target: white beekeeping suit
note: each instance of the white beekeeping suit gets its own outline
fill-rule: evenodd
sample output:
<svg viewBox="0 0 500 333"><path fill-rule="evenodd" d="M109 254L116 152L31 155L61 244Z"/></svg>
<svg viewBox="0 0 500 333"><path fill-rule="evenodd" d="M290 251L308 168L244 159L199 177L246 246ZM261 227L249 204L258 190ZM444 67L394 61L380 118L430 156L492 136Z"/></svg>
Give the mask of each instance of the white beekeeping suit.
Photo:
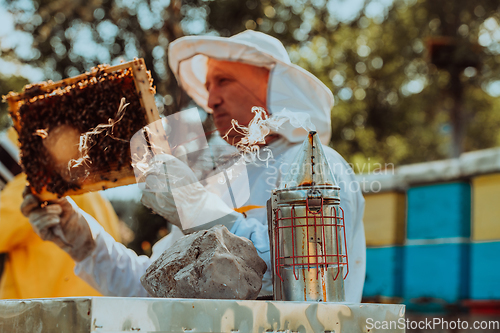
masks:
<svg viewBox="0 0 500 333"><path fill-rule="evenodd" d="M268 68L270 72L268 85L267 108L271 116L285 109L301 117L307 115L323 143L328 143L331 135L331 126L330 113L333 106L333 97L329 89L310 73L291 63L284 47L276 38L253 31L247 31L229 38L204 36L194 36L184 37L172 42L169 48L169 59L170 65L181 87L207 112L212 112L207 105L208 92L205 86L208 58L241 62ZM77 274L106 295L129 296L147 296L139 280L153 259L157 257L178 238L182 236L182 231L174 227L173 232L157 243L153 248L153 258L137 255L116 242L97 225L93 225L92 229L97 245L91 256L78 263L75 269ZM341 187L340 197L346 223L346 240L348 248L349 272L345 282L346 302L360 302L365 276L365 239L362 219L364 207L364 201L351 169L342 157L331 148L324 146L324 150L331 169ZM273 157L268 164L248 164L247 168L250 193L246 206L265 207L272 190L278 187L280 182L300 148L301 143L307 136L307 130L293 125L291 121L282 125L276 132L281 137L267 146L273 153ZM268 269L263 282L263 291L271 292L271 283L267 216L265 208L257 208L247 212L247 216L234 212L225 224L236 235L246 237L253 242L259 254L267 263Z"/></svg>

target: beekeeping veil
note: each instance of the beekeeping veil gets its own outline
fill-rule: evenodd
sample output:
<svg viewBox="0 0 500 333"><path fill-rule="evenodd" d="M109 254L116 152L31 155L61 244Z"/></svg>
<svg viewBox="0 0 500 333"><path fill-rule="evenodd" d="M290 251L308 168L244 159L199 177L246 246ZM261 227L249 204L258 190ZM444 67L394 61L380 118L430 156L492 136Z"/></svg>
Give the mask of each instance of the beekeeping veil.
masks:
<svg viewBox="0 0 500 333"><path fill-rule="evenodd" d="M208 106L208 92L205 86L208 58L246 63L252 65L269 68L270 72L267 100L267 109L272 116L284 109L294 113L307 113L323 143L328 143L331 135L331 125L330 112L334 102L332 93L320 80L300 67L291 63L290 59L282 43L277 39L263 33L248 30L229 38L208 36L189 36L180 38L171 43L168 52L170 66L180 85L197 104L205 109L209 113L213 112ZM280 127L276 132L291 142L302 142L307 136L308 132L302 128L297 128L288 122Z"/></svg>

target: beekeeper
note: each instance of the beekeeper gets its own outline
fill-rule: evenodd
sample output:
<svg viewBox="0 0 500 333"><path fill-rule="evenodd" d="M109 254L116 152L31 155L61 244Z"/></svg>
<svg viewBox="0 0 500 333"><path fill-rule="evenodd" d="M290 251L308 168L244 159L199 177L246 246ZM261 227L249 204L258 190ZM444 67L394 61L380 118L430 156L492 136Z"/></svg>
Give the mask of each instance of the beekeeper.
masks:
<svg viewBox="0 0 500 333"><path fill-rule="evenodd" d="M188 198L192 206L179 204L174 198L175 186L166 191L163 183L165 179L153 170L146 178L146 186L151 190L144 192L142 202L171 221L177 228L154 246L152 257L139 256L115 241L91 218L74 206L69 205L61 206L62 212L49 206L42 208L35 205L33 197L25 199L26 205L31 203L32 207L24 210L36 230L45 230L57 223L70 232L79 230L78 239L84 239L84 255L78 258L75 273L106 295L125 296L147 296L139 280L146 269L174 240L182 235L181 229L193 230L218 224L225 224L233 234L251 239L258 253L267 262L268 270L263 281L263 291L271 292L270 259L266 207L271 190L277 188L307 135L307 131L290 121L283 124L266 138L266 146L272 153L273 158L266 164L246 164L250 194L245 206L254 208L242 214L231 210L216 196L197 185L194 190L197 194ZM234 119L240 124L247 125L254 116L250 111L253 106L263 107L271 117L284 109L313 124L323 143L328 143L331 135L331 125L330 114L334 101L331 91L319 80L308 72L291 63L284 46L276 39L268 35L253 31L246 31L229 38L205 36L191 36L181 38L171 43L169 49L169 59L170 65L180 85L194 100L197 104L213 115L215 124L221 135L227 134L226 139L231 145L237 143L240 137L236 131L230 131ZM345 282L346 302L360 302L365 276L365 240L362 220L364 201L351 169L342 157L331 148L324 146L324 150L332 170L341 186L340 199L345 215L349 265L349 273ZM169 165L170 170L187 169L180 160L167 155L160 155L155 159ZM197 181L195 175L186 170L177 189ZM221 217L202 225L196 225L198 219L204 215ZM76 251L74 244L72 248L59 241L60 246L68 251Z"/></svg>

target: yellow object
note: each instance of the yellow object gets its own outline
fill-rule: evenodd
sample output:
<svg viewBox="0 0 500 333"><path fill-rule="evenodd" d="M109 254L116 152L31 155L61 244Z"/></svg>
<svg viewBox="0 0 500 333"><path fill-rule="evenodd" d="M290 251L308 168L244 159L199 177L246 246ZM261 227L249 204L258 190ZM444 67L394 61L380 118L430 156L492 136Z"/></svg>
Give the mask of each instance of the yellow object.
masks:
<svg viewBox="0 0 500 333"><path fill-rule="evenodd" d="M19 147L18 136L17 132L15 131L14 127L9 127L9 128L6 132L7 137L10 141L15 147Z"/></svg>
<svg viewBox="0 0 500 333"><path fill-rule="evenodd" d="M368 194L364 195L365 199L365 209L363 221L365 226L366 246L373 246L402 245L405 237L405 202L406 198L403 193L391 192L383 192L385 193Z"/></svg>
<svg viewBox="0 0 500 333"><path fill-rule="evenodd" d="M79 296L100 296L98 292L74 274L74 268L75 264L72 258L51 241L43 241L32 229L27 218L20 213L20 206L23 200L22 193L26 184L26 174L20 174L7 184L0 195L0 252L8 253L0 285L0 299L35 298ZM119 241L118 219L110 203L98 193L86 193L72 198L78 206L91 215L103 226L106 231Z"/></svg>
<svg viewBox="0 0 500 333"><path fill-rule="evenodd" d="M247 205L249 206L244 206L237 208L236 208L233 210L239 213L245 213L251 210L256 209L265 208L264 206L252 205Z"/></svg>
<svg viewBox="0 0 500 333"><path fill-rule="evenodd" d="M473 241L492 240L500 240L500 225L499 221L500 211L500 206L498 200L500 196L500 174L491 174L489 175L477 176L472 179L472 216L471 237Z"/></svg>

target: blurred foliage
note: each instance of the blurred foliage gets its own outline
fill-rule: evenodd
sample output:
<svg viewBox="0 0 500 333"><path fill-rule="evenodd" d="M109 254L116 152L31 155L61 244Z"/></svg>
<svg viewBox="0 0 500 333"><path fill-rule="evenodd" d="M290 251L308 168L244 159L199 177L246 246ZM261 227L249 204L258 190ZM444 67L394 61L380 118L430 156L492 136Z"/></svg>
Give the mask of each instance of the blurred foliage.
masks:
<svg viewBox="0 0 500 333"><path fill-rule="evenodd" d="M148 208L143 205L139 202L128 200L112 200L111 203L120 220L125 226L121 225L121 231L122 241L125 245L133 250L140 255L151 255L152 251L152 245L171 231L171 225L162 217L154 213Z"/></svg>
<svg viewBox="0 0 500 333"><path fill-rule="evenodd" d="M499 114L500 101L485 92L489 82L500 79L500 5L498 1L484 0L475 1L425 0L366 1L360 11L348 13L343 1L304 1L274 0L259 2L251 0L246 1L247 10L243 10L240 0L198 1L198 5L207 7L209 26L224 35L230 35L246 28L254 28L273 35L284 42L293 61L316 75L335 93L336 105L332 112L333 136L330 145L351 161L358 172L388 163L396 165L433 160L459 155L460 152L491 147L500 144L499 136L494 129L500 125Z"/></svg>
<svg viewBox="0 0 500 333"><path fill-rule="evenodd" d="M185 34L207 34L229 36L247 29L254 29L268 33L283 41L293 61L319 77L334 92L336 104L332 112L333 137L330 145L353 163L356 171L362 171L358 165L391 163L395 165L439 159L454 156L459 152L492 147L500 144L500 138L496 130L500 124L499 100L486 93L490 83L499 79L500 45L500 12L498 0L369 0L359 3L336 0L183 0L93 0L88 2L64 0L7 0L8 9L14 14L18 28L33 35L33 49L17 59L44 69L46 77L54 80L79 73L98 63L116 63L122 58L129 60L135 56L144 57L158 88L157 103L169 113L174 112L189 100L179 90L167 64L166 49L169 42ZM13 57L17 50L13 48L2 52Z"/></svg>
<svg viewBox="0 0 500 333"><path fill-rule="evenodd" d="M59 0L50 1L40 0L7 0L7 8L15 17L17 29L30 33L33 39L33 50L16 56L22 61L43 69L47 79L56 80L77 75L88 70L93 66L103 63L117 64L122 60L130 61L135 57L145 58L147 68L151 70L158 94L157 99L161 112L165 106L166 112L171 113L179 109L180 100L175 98L179 93L176 82L166 62L166 49L169 42L183 35L180 25L181 19L181 2L176 0L170 1L133 1L95 0L91 1ZM2 50L5 56L11 56L15 50Z"/></svg>
<svg viewBox="0 0 500 333"><path fill-rule="evenodd" d="M141 204L138 204L133 214L133 219L137 223L131 227L135 234L134 238L127 246L139 254L144 254L150 256L152 253L152 246L159 240L168 234L171 229L171 224L167 223L167 220L160 216L154 213L148 208Z"/></svg>
<svg viewBox="0 0 500 333"><path fill-rule="evenodd" d="M25 85L29 83L27 79L23 77L17 76L11 76L7 77L0 74L0 97L6 95L11 91L20 91L23 87ZM0 131L4 130L11 126L11 120L8 114L8 103L0 103Z"/></svg>

